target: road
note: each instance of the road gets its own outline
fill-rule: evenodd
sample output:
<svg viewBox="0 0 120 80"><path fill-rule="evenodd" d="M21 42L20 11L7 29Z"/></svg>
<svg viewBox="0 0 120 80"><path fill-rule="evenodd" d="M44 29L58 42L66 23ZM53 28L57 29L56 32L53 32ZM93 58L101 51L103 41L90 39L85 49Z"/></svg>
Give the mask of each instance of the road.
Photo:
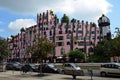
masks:
<svg viewBox="0 0 120 80"><path fill-rule="evenodd" d="M39 73L30 72L26 74L21 73L23 72L17 71L8 71L4 72L0 72L0 80L73 80L72 77L73 76L61 74L45 74L45 76L44 77L40 77L36 75ZM100 77L99 74L99 70L93 70L94 74L93 78L92 76L93 80L120 80L120 78L114 77ZM75 80L91 80L91 78L87 72L87 70L85 70L85 76L77 76L77 79Z"/></svg>

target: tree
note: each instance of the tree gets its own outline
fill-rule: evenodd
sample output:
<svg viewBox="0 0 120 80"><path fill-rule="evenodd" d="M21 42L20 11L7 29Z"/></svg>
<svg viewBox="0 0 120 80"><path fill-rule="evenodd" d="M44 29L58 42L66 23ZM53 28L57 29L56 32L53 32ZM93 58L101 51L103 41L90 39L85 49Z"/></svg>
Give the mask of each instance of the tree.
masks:
<svg viewBox="0 0 120 80"><path fill-rule="evenodd" d="M112 40L112 44L111 48L113 51L112 52L114 53L114 57L116 54L116 56L120 56L120 29L118 28L114 28L117 30L115 32L117 33L115 38Z"/></svg>
<svg viewBox="0 0 120 80"><path fill-rule="evenodd" d="M68 55L64 53L62 57L64 61L65 63L66 61L66 57L67 59Z"/></svg>
<svg viewBox="0 0 120 80"><path fill-rule="evenodd" d="M71 22L75 23L76 21L77 20L73 18L71 21Z"/></svg>
<svg viewBox="0 0 120 80"><path fill-rule="evenodd" d="M22 32L26 31L25 30L23 27L19 30Z"/></svg>
<svg viewBox="0 0 120 80"><path fill-rule="evenodd" d="M38 57L40 60L48 56L49 52L50 54L52 50L55 46L55 44L51 42L45 37L43 38L38 38L38 39L35 44L32 45L30 53L31 51L32 55Z"/></svg>
<svg viewBox="0 0 120 80"><path fill-rule="evenodd" d="M120 28L117 27L115 28L116 38L119 37L120 37Z"/></svg>
<svg viewBox="0 0 120 80"><path fill-rule="evenodd" d="M115 42L112 41L114 40L110 40L110 41L106 39L103 39L102 43L97 45L94 50L94 55L92 56L90 56L92 61L99 62L106 62L110 61L110 58L113 57L115 52L114 53L115 49L114 48L115 44L114 46ZM102 56L102 60L101 58Z"/></svg>
<svg viewBox="0 0 120 80"><path fill-rule="evenodd" d="M64 14L61 20L61 23L69 23L69 17L65 14Z"/></svg>
<svg viewBox="0 0 120 80"><path fill-rule="evenodd" d="M100 62L105 62L110 61L110 58L116 56L120 56L120 30L118 27L114 29L117 31L115 31L116 35L114 39L109 40L105 39L103 39L101 44L99 44L96 46L95 47L94 51L94 55L89 57L90 62L91 61Z"/></svg>
<svg viewBox="0 0 120 80"><path fill-rule="evenodd" d="M95 27L96 27L96 25L93 21L92 26Z"/></svg>
<svg viewBox="0 0 120 80"><path fill-rule="evenodd" d="M52 48L55 48L55 44L54 43L49 41L46 37L42 38L37 37L36 40L35 44L34 44L29 48L31 49L28 49L31 54L32 52L32 56L34 56L38 58L41 64L43 58L46 58L47 57L49 53L52 53L50 52L54 49ZM41 74L42 72L42 67L40 70Z"/></svg>
<svg viewBox="0 0 120 80"><path fill-rule="evenodd" d="M4 39L0 37L0 61L8 57L10 53L10 50L8 48L7 41Z"/></svg>
<svg viewBox="0 0 120 80"><path fill-rule="evenodd" d="M84 59L84 55L82 51L78 50L72 50L74 51L70 51L69 54L70 61L75 62L75 59L78 59L83 60Z"/></svg>

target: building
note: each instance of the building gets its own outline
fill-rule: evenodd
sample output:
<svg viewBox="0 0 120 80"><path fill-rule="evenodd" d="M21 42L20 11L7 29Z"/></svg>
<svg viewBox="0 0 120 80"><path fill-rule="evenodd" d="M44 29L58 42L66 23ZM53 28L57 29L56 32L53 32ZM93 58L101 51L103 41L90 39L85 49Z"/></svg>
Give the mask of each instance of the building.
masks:
<svg viewBox="0 0 120 80"><path fill-rule="evenodd" d="M59 21L56 15L52 13L54 12L52 11L47 11L45 14L45 12L38 14L37 15L37 24L28 28L25 29L23 28L20 33L19 33L15 36L10 36L12 37L8 39L8 45L11 51L11 56L7 59L12 60L21 60L28 59L32 60L34 59L31 55L31 54L26 52L26 49L31 46L32 46L35 40L35 35L38 34L41 36L39 37L43 37L47 36L48 39L56 44L56 46L54 50L53 51L53 55L57 57L61 57L64 54L66 54L71 50L79 49L80 50L87 56L92 55L94 52L94 48L101 40L101 36L108 36L108 33L103 34L105 33L101 30L105 29L107 29L103 27L107 25L102 25L101 18L105 16L100 17L98 21L100 27L98 28L95 23L90 22L90 23L82 21L71 22L67 23L59 23Z"/></svg>
<svg viewBox="0 0 120 80"><path fill-rule="evenodd" d="M108 17L107 18L104 14L99 18L98 23L98 25L100 29L100 37L101 41L100 39L101 42L103 38L107 38L105 39L110 40L111 38L110 24L110 21Z"/></svg>

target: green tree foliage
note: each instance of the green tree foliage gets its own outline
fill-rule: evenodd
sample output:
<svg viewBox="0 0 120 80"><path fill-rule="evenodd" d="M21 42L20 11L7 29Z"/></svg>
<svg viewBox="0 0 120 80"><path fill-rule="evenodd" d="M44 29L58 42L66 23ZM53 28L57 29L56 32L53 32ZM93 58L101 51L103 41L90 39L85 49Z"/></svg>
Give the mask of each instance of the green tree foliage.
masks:
<svg viewBox="0 0 120 80"><path fill-rule="evenodd" d="M74 50L69 52L69 58L72 59L70 60L75 62L75 59L83 60L84 59L84 55L82 51L78 50Z"/></svg>
<svg viewBox="0 0 120 80"><path fill-rule="evenodd" d="M19 30L22 32L26 31L25 30L23 27Z"/></svg>
<svg viewBox="0 0 120 80"><path fill-rule="evenodd" d="M62 58L63 57L64 60L67 56L67 54L63 54Z"/></svg>
<svg viewBox="0 0 120 80"><path fill-rule="evenodd" d="M107 40L103 40L102 43L97 45L94 50L94 56L92 56L93 61L100 62L104 62L109 60L110 58L108 57L110 57L108 52L110 48L109 49L108 41Z"/></svg>
<svg viewBox="0 0 120 80"><path fill-rule="evenodd" d="M120 37L120 28L116 27L115 30L116 35L115 38Z"/></svg>
<svg viewBox="0 0 120 80"><path fill-rule="evenodd" d="M94 55L90 57L92 61L99 62L106 62L110 61L110 58L116 56L120 56L120 36L118 37L113 39L108 41L109 40L104 39L101 44L99 44L95 47L94 51Z"/></svg>
<svg viewBox="0 0 120 80"><path fill-rule="evenodd" d="M111 51L115 54L113 55L120 56L120 28L116 27L118 28L114 28L116 29L115 34L116 32L116 37L112 40L112 44L111 49L114 51Z"/></svg>
<svg viewBox="0 0 120 80"><path fill-rule="evenodd" d="M69 23L69 17L65 14L64 14L61 20L61 23Z"/></svg>
<svg viewBox="0 0 120 80"><path fill-rule="evenodd" d="M39 38L37 35L36 41L31 47L26 50L28 52L32 53L32 56L34 56L38 58L40 63L42 64L42 59L47 57L48 55L49 54L50 54L53 49L54 47L55 49L55 44L51 42L45 37L43 38ZM42 73L42 67L40 67L40 76Z"/></svg>
<svg viewBox="0 0 120 80"><path fill-rule="evenodd" d="M8 48L7 41L4 39L0 37L0 61L8 57L10 52Z"/></svg>
<svg viewBox="0 0 120 80"><path fill-rule="evenodd" d="M93 21L92 26L95 27L96 27L96 25Z"/></svg>
<svg viewBox="0 0 120 80"><path fill-rule="evenodd" d="M39 38L37 39L35 44L33 44L33 45L29 50L32 54L34 56L38 57L40 60L47 57L50 52L51 54L52 49L55 48L55 44L51 42L45 37L43 38Z"/></svg>
<svg viewBox="0 0 120 80"><path fill-rule="evenodd" d="M72 22L76 22L76 19L73 18L71 21Z"/></svg>

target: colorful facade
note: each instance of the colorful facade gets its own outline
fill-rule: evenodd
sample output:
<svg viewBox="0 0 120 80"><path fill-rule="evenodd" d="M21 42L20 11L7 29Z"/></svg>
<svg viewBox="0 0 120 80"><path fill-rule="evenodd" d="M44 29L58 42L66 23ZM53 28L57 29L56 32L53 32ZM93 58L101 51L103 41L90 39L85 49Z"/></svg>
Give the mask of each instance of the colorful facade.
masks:
<svg viewBox="0 0 120 80"><path fill-rule="evenodd" d="M41 14L37 14L37 24L28 28L21 30L22 31L15 36L10 36L12 37L8 39L9 44L8 45L11 51L11 56L7 59L17 59L32 58L31 54L26 52L26 49L31 46L32 46L35 41L35 35L38 34L42 37L47 36L48 39L56 44L55 51L54 49L53 53L56 57L60 57L64 54L66 54L71 50L79 49L80 50L85 54L88 56L93 54L94 52L94 47L99 43L100 43L101 38L100 35L100 28L96 27L96 24L91 22L90 23L82 21L71 22L67 23L59 23L58 18L54 15L52 11L47 11L46 13L44 12Z"/></svg>

